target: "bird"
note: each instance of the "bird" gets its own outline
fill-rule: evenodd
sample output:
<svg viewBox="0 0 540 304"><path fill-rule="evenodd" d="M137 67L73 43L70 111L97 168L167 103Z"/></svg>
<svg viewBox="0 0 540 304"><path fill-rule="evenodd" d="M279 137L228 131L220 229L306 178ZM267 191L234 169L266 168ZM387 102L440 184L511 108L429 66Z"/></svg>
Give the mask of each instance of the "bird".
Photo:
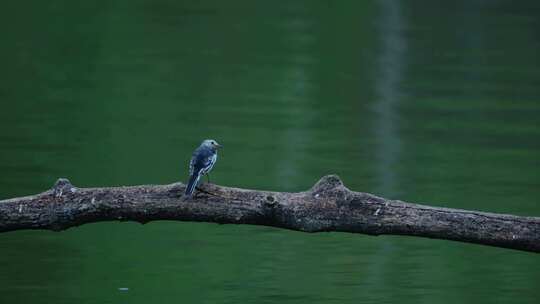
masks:
<svg viewBox="0 0 540 304"><path fill-rule="evenodd" d="M206 175L211 171L217 160L217 150L222 147L222 146L212 139L207 139L202 142L200 146L193 151L192 157L190 161L189 168L190 177L184 194L188 197L192 195L198 183L201 176Z"/></svg>

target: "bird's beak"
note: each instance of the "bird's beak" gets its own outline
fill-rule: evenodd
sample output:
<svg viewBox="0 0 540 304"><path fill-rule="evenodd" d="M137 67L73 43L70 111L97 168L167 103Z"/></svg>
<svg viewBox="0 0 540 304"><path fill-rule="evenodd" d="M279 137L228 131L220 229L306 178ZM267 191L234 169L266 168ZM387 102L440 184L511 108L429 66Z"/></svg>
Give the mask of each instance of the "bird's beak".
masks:
<svg viewBox="0 0 540 304"><path fill-rule="evenodd" d="M221 148L224 147L220 144L216 143L216 148Z"/></svg>

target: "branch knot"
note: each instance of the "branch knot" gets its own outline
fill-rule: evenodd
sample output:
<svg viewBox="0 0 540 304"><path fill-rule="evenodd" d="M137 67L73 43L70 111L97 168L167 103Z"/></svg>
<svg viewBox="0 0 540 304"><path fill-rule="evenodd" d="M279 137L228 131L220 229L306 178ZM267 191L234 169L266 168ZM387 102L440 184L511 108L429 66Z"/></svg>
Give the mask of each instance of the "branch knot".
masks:
<svg viewBox="0 0 540 304"><path fill-rule="evenodd" d="M77 188L73 186L69 180L65 178L59 178L55 183L52 189L55 196L60 197L63 193L67 193L69 192L73 193L77 191Z"/></svg>
<svg viewBox="0 0 540 304"><path fill-rule="evenodd" d="M339 189L344 187L344 185L341 179L336 175L328 175L323 177L313 186L311 190L313 193L322 194L329 192L335 191Z"/></svg>

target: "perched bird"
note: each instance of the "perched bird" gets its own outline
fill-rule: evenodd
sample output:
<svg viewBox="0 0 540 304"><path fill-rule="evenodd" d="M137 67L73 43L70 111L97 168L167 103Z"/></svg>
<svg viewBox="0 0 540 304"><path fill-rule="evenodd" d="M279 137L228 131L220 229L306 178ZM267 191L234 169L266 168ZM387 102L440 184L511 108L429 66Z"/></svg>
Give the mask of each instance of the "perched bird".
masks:
<svg viewBox="0 0 540 304"><path fill-rule="evenodd" d="M209 173L212 169L217 159L217 151L222 146L212 139L205 139L197 149L193 152L189 167L190 171L190 176L188 184L185 191L185 196L190 196L193 194L194 190L198 183L201 176Z"/></svg>

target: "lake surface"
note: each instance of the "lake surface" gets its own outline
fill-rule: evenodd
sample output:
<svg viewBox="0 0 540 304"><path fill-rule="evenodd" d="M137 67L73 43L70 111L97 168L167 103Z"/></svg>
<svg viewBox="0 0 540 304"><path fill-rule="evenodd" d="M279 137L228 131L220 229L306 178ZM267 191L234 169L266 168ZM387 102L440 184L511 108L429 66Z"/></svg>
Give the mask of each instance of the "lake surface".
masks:
<svg viewBox="0 0 540 304"><path fill-rule="evenodd" d="M58 177L67 177L78 187L171 183L187 179L187 166L191 152L203 138L214 138L224 145L211 180L222 185L280 191L302 191L312 186L322 175L337 173L349 188L391 198L442 206L540 217L540 1L238 1L231 3L224 1L7 1L0 10L2 45L0 49L0 199L38 193L50 188ZM540 303L540 255L448 241L396 236L375 237L338 233L307 234L264 227L178 222L155 222L145 225L110 222L85 225L62 232L22 231L0 234L0 303Z"/></svg>

